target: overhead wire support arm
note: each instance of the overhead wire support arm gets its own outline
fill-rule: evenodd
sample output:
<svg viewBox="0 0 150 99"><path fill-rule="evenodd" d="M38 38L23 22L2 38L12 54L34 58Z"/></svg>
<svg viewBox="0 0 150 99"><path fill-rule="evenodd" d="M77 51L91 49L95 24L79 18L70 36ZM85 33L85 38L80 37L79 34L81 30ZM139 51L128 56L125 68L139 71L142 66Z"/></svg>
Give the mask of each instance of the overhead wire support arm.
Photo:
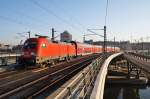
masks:
<svg viewBox="0 0 150 99"><path fill-rule="evenodd" d="M31 31L27 31L29 32L24 32L18 33L16 33L22 37L25 37L25 35L22 35L26 33L28 34L28 38L32 37L31 36Z"/></svg>
<svg viewBox="0 0 150 99"><path fill-rule="evenodd" d="M107 47L106 40L107 42L106 35L106 27L105 25L103 29L87 29L89 32L94 33L94 34L104 38L103 49L104 55L107 51ZM93 31L91 30L103 30L104 31L104 35L100 35L96 33Z"/></svg>
<svg viewBox="0 0 150 99"><path fill-rule="evenodd" d="M104 36L96 33L97 32L91 31L94 30L105 30L103 29L88 29L86 30L94 34L95 35L97 35L101 37L105 37Z"/></svg>

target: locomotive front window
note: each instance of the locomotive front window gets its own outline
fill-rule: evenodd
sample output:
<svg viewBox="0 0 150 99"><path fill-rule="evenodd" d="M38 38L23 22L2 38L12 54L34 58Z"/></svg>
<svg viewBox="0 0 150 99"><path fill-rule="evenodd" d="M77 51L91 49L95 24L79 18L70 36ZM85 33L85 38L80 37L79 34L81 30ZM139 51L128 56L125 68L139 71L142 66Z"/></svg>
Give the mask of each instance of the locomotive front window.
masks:
<svg viewBox="0 0 150 99"><path fill-rule="evenodd" d="M24 45L24 49L35 49L37 45L37 42L26 42Z"/></svg>

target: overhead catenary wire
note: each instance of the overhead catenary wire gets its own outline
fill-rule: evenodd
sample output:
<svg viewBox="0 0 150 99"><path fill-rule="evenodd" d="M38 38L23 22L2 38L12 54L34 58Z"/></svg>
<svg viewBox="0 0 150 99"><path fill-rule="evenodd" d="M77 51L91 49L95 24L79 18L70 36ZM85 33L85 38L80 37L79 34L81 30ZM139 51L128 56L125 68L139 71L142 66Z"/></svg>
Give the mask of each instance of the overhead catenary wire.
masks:
<svg viewBox="0 0 150 99"><path fill-rule="evenodd" d="M105 11L105 17L104 30L104 40L103 49L104 55L107 51L107 34L106 30L107 26L106 27L107 22L106 24L107 20L107 16L108 10L108 0L106 2L106 11L105 9L106 13Z"/></svg>
<svg viewBox="0 0 150 99"><path fill-rule="evenodd" d="M107 0L106 3L105 16L105 27L107 23L107 21L108 9L109 1L110 0Z"/></svg>
<svg viewBox="0 0 150 99"><path fill-rule="evenodd" d="M31 21L35 21L39 23L38 24L40 23L40 27L42 22L43 25L42 26L46 24L50 24L49 23L42 20L40 20L35 17L29 15L22 12L12 10L12 9L10 10L14 12L13 13L20 15L18 16L23 16L27 18L33 20Z"/></svg>
<svg viewBox="0 0 150 99"><path fill-rule="evenodd" d="M20 21L18 21L18 20L7 17L3 16L0 15L0 19L1 19L14 23L21 25L26 25Z"/></svg>
<svg viewBox="0 0 150 99"><path fill-rule="evenodd" d="M17 20L13 18L8 17L0 15L0 19L13 23L24 26L25 28L29 28L29 26L31 30L31 26L28 25L30 24L25 24L24 22ZM32 27L32 30L36 30L34 31L39 30L35 28L33 29Z"/></svg>
<svg viewBox="0 0 150 99"><path fill-rule="evenodd" d="M59 20L68 25L74 29L80 32L81 32L80 29L79 29L71 23L70 23L66 20L62 18L55 13L51 10L41 5L41 4L34 0L28 0L30 1L37 6L42 9L46 12L55 17Z"/></svg>
<svg viewBox="0 0 150 99"><path fill-rule="evenodd" d="M17 16L21 16L26 17L27 20L33 20L29 22L31 24L29 25L34 25L34 27L38 27L38 31L40 27L40 30L45 30L44 26L45 27L51 27L48 22L46 22L37 18L38 17L34 17L28 14L23 13L25 12L16 11L11 9L11 10L13 13L19 15ZM34 24L33 21L37 22L35 26L35 22ZM36 30L37 30L37 29L36 28Z"/></svg>
<svg viewBox="0 0 150 99"><path fill-rule="evenodd" d="M62 13L66 13L64 14L68 16L67 17L71 20L77 21L75 23L81 27L85 29L86 29L85 26L74 17L73 16L73 15L69 13L62 7L57 5L54 1L55 0L51 0L51 3L57 7L57 8L62 9L60 10L64 12Z"/></svg>

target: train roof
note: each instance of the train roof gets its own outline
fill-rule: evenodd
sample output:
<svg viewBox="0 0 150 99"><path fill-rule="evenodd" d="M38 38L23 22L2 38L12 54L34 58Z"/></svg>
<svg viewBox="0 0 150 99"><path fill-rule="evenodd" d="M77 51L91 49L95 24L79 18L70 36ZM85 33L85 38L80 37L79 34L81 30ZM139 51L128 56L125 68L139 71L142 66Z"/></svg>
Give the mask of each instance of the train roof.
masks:
<svg viewBox="0 0 150 99"><path fill-rule="evenodd" d="M49 43L53 43L66 44L71 44L71 42L63 42L57 41L53 41L47 38L43 37L36 37L32 38L29 38L25 41L36 41L45 40L49 42Z"/></svg>
<svg viewBox="0 0 150 99"><path fill-rule="evenodd" d="M73 41L67 42L53 41L48 39L48 38L40 36L41 37L36 37L27 39L26 42L27 40L31 41L29 40L33 41L32 40L34 41L39 40L43 40L41 39L46 40L50 43L54 43L65 44L71 44L73 42L77 43L77 45L82 46L88 47L92 46L99 47L103 47L100 45L94 45L80 42ZM107 48L111 48L111 46L107 46ZM120 48L118 47L114 47L118 49Z"/></svg>

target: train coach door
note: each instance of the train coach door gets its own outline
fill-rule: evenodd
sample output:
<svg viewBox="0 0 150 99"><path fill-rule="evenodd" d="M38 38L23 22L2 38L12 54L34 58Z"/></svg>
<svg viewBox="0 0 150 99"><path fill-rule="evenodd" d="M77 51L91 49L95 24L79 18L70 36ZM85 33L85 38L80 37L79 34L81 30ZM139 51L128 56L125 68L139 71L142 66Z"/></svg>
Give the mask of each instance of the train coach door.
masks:
<svg viewBox="0 0 150 99"><path fill-rule="evenodd" d="M76 57L78 53L77 49L78 49L77 43L75 41L71 41L72 45L73 43L75 47L75 55Z"/></svg>
<svg viewBox="0 0 150 99"><path fill-rule="evenodd" d="M70 50L69 49L69 45L67 43L67 58L69 58Z"/></svg>

